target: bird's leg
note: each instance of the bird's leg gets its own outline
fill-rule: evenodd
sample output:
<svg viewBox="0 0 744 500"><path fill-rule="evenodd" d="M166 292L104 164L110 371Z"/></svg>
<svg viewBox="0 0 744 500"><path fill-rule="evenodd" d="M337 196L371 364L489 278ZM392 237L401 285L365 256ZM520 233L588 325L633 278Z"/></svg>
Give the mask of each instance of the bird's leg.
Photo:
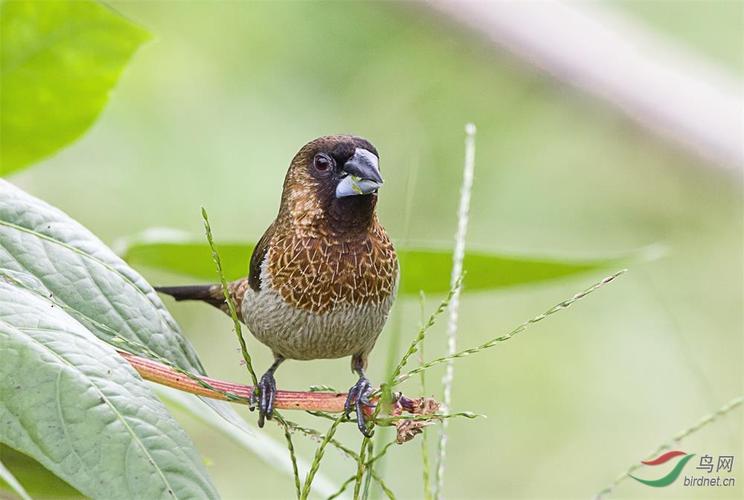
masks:
<svg viewBox="0 0 744 500"><path fill-rule="evenodd" d="M280 356L275 356L275 361L258 382L258 391L251 396L250 407L252 412L257 405L259 411L258 426L263 427L265 418L271 420L273 414L274 404L276 392L276 383L274 377L274 373L278 367L285 359Z"/></svg>
<svg viewBox="0 0 744 500"><path fill-rule="evenodd" d="M353 408L356 413L357 424L360 431L367 437L371 437L372 433L367 429L364 417L364 406L372 404L369 397L372 392L371 385L364 372L365 361L361 355L354 355L352 358L352 370L360 376L357 383L349 389L348 395L344 407L344 415L348 418Z"/></svg>

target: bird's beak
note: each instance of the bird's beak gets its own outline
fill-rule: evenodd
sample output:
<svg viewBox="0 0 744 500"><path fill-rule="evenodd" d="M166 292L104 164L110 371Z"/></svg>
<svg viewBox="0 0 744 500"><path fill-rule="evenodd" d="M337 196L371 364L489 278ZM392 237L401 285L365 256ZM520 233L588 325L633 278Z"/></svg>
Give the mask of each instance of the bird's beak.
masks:
<svg viewBox="0 0 744 500"><path fill-rule="evenodd" d="M357 148L354 155L344 164L343 170L346 174L339 183L336 189L336 197L340 198L349 196L369 194L377 191L383 183L378 164L378 159L373 153L361 148Z"/></svg>

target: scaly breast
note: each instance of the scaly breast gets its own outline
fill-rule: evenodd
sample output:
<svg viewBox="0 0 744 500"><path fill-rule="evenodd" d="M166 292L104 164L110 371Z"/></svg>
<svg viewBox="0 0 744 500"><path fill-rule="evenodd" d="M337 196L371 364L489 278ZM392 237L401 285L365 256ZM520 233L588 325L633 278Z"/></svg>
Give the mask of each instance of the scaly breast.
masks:
<svg viewBox="0 0 744 500"><path fill-rule="evenodd" d="M355 241L331 242L321 238L309 238L292 235L274 240L262 264L260 291L248 289L242 303L243 318L253 334L276 353L291 359L337 358L371 351L378 336L383 328L395 297L398 277L398 263L392 244L381 229Z"/></svg>
<svg viewBox="0 0 744 500"><path fill-rule="evenodd" d="M321 314L332 310L338 305L346 304L356 306L379 303L393 295L398 273L398 263L392 244L380 226L376 224L372 230L356 237L341 240L322 236L310 237L297 232L275 237L266 259L272 288L277 291L286 302L301 310Z"/></svg>

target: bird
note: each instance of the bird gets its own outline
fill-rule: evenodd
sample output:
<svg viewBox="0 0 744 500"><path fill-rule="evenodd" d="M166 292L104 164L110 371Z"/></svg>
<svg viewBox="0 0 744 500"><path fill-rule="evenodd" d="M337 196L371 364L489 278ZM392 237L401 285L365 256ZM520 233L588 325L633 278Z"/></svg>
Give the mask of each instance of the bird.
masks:
<svg viewBox="0 0 744 500"><path fill-rule="evenodd" d="M366 436L370 435L364 419L364 405L371 405L372 386L366 375L369 356L385 324L396 296L399 280L399 263L393 244L378 219L376 211L379 190L383 184L377 149L366 139L352 135L331 135L317 138L305 144L293 158L286 173L278 213L254 248L246 277L228 283L228 291L235 304L239 319L246 325L254 337L273 352L274 362L261 377L251 407L259 407L258 426L263 427L265 419L272 419L276 390L275 371L286 360L303 360L351 358L351 369L359 378L349 390L343 411L347 418L355 411L358 429ZM229 313L221 284L198 285L156 287L159 292L172 296L177 301L200 300Z"/></svg>

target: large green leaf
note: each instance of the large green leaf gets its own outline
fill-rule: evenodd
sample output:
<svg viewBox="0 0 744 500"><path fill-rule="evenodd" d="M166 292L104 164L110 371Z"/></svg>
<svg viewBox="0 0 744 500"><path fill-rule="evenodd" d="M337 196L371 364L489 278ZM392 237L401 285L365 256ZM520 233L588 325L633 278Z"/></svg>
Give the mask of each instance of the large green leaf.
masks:
<svg viewBox="0 0 744 500"><path fill-rule="evenodd" d="M588 260L547 258L499 254L475 251L466 253L464 267L466 274L464 292L496 289L515 285L535 283L610 267L616 267L628 258L612 258ZM117 249L127 262L136 266L150 266L206 280L215 280L215 272L207 243L174 230L162 229L153 229L121 243ZM449 283L452 264L452 250L429 248L402 248L398 245L397 250L401 264L402 274L400 288L401 294L418 294L420 290L429 293L446 293L450 287ZM255 244L231 242L217 245L222 259L226 276L231 280L246 275L249 259Z"/></svg>
<svg viewBox="0 0 744 500"><path fill-rule="evenodd" d="M148 34L102 4L86 0L54 1L3 1L0 5L0 86L2 90L0 98L1 115L0 122L0 174L7 174L55 152L81 135L94 121L105 105L109 94L134 51L148 38Z"/></svg>
<svg viewBox="0 0 744 500"><path fill-rule="evenodd" d="M1 448L0 449L0 487L14 493L23 500L31 500L31 498L27 491L13 473L9 470L4 462L2 461L6 459Z"/></svg>
<svg viewBox="0 0 744 500"><path fill-rule="evenodd" d="M15 477L17 482L21 484L32 498L54 498L55 500L84 498L82 494L52 473L38 462L30 457L0 443L0 460ZM0 483L0 489L9 489L12 485Z"/></svg>
<svg viewBox="0 0 744 500"><path fill-rule="evenodd" d="M464 259L463 268L465 273L463 292L492 290L517 285L537 283L601 269L617 267L623 260L614 258L585 260L488 253L480 251L467 251ZM418 294L420 290L429 293L447 293L450 288L450 277L452 265L452 254L450 250L411 248L399 250L402 273L400 289L405 294Z"/></svg>
<svg viewBox="0 0 744 500"><path fill-rule="evenodd" d="M118 355L115 349L96 338L88 329L50 299L1 279L0 289L0 441L33 458L85 495L96 498L214 498L218 496L191 441L131 366Z"/></svg>
<svg viewBox="0 0 744 500"><path fill-rule="evenodd" d="M176 323L150 285L90 232L61 211L27 194L0 178L0 275L22 287L47 297L104 341L149 357L153 354L166 359L185 370L206 374L191 344L182 336ZM241 428L243 421L228 403L215 400L204 400L220 415ZM114 338L127 340L124 346Z"/></svg>
<svg viewBox="0 0 744 500"><path fill-rule="evenodd" d="M0 180L0 274L8 275L27 288L48 296L100 338L110 343L115 336L130 340L129 349L145 354L145 350L137 350L136 346L143 346L186 370L205 373L193 348L181 334L177 325L150 285L86 229L59 210L29 195L6 181Z"/></svg>

